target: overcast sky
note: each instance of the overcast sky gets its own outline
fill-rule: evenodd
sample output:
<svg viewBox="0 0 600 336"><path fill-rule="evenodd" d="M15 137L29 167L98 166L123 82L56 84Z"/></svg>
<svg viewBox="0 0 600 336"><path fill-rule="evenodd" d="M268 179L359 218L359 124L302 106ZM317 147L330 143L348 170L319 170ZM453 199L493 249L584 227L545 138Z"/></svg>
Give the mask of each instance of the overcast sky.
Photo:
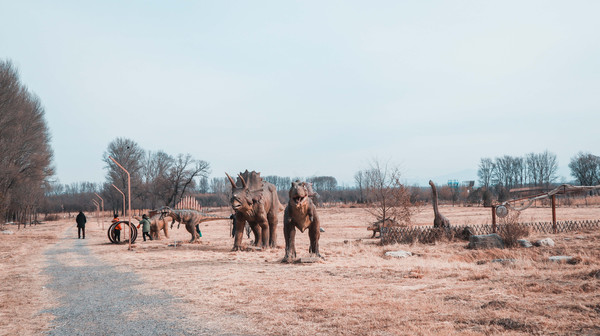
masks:
<svg viewBox="0 0 600 336"><path fill-rule="evenodd" d="M83 181L104 182L105 174L102 156L110 142L119 136L131 139L148 151L162 150L172 155L188 153L211 164L213 178L249 169L260 171L265 175L295 176L332 175L342 184L352 185L354 172L367 167L373 158L399 165L407 179L475 178L480 158L507 155L518 156L548 150L557 155L562 175L569 180L568 161L581 150L599 155L600 135L600 1L94 1L0 1L0 59L10 59L19 69L22 82L43 101L52 138L56 175L63 184Z"/></svg>

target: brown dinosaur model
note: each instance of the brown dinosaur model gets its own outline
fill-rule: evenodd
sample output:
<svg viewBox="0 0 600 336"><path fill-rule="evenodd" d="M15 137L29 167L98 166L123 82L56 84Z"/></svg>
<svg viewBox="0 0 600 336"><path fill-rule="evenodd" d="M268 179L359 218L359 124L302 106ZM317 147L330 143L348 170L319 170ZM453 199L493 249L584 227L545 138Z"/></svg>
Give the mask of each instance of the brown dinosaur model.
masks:
<svg viewBox="0 0 600 336"><path fill-rule="evenodd" d="M278 214L282 207L278 199L276 187L272 184L263 180L258 172L253 171L249 173L247 169L244 173L238 175L237 181L235 181L226 173L232 187L231 205L235 213L235 225L236 225L233 251L241 250L244 227L247 221L254 232L256 237L254 245L264 248L276 246L277 234L276 230L278 222Z"/></svg>
<svg viewBox="0 0 600 336"><path fill-rule="evenodd" d="M167 216L172 217L176 221L180 223L185 225L187 231L191 234L192 238L190 241L192 243L198 241L199 237L199 224L203 222L217 220L229 220L229 217L222 217L208 214L200 212L196 210L186 210L172 209L166 206L159 209L162 219Z"/></svg>
<svg viewBox="0 0 600 336"><path fill-rule="evenodd" d="M312 199L315 195L310 184L298 180L293 182L289 191L289 201L284 213L284 234L286 246L283 262L291 262L296 256L295 241L296 227L303 233L308 227L310 242L309 253L313 256L321 257L319 250L320 224L316 209Z"/></svg>
<svg viewBox="0 0 600 336"><path fill-rule="evenodd" d="M168 223L166 216L162 216L161 213L156 210L153 210L149 212L150 216L149 220L151 224L150 225L150 234L152 239L159 240L160 238L159 231L163 230L165 237L169 239L168 230L169 230ZM141 221L141 217L135 216L133 217L139 221ZM173 223L175 220L173 217L172 219Z"/></svg>
<svg viewBox="0 0 600 336"><path fill-rule="evenodd" d="M444 216L439 213L438 206L438 196L436 188L433 182L430 179L429 183L432 189L432 199L434 214L434 226L435 228L440 227L449 227L450 225L450 221Z"/></svg>
<svg viewBox="0 0 600 336"><path fill-rule="evenodd" d="M367 228L367 230L372 230L373 232L371 238L375 238L377 232L378 233L381 235L381 228L382 220L375 222L370 224Z"/></svg>

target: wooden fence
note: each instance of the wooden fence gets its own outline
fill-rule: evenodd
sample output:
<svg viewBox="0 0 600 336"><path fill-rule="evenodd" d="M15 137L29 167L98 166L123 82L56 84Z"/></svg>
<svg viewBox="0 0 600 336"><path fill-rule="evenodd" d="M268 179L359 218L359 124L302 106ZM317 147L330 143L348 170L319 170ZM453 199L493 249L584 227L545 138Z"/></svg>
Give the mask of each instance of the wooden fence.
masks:
<svg viewBox="0 0 600 336"><path fill-rule="evenodd" d="M448 228L418 227L382 227L380 236L382 244L423 242L421 243L427 243L434 242L442 236L453 237L459 237L466 234L465 230L469 229L472 234L479 235L495 233L501 233L506 230L507 224L499 224L497 225L481 225L459 226L452 226ZM600 219L595 220L571 221L556 221L556 233L572 231L596 229L600 228ZM553 222L532 222L530 223L518 223L515 224L526 228L531 232L548 233L555 233L555 226Z"/></svg>

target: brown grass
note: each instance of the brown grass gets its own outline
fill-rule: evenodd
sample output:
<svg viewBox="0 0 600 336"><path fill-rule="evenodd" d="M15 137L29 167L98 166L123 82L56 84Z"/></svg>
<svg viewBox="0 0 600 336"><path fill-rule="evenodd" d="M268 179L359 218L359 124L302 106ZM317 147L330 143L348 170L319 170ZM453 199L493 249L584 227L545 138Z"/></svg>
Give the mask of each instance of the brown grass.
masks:
<svg viewBox="0 0 600 336"><path fill-rule="evenodd" d="M0 335L37 335L48 329L48 324L52 317L48 314L40 314L41 309L50 307L53 301L52 294L44 287L49 278L42 272L45 265L43 253L44 248L55 242L62 227L55 224L42 224L17 230L16 226L8 226L4 228L14 232L14 234L0 234Z"/></svg>
<svg viewBox="0 0 600 336"><path fill-rule="evenodd" d="M587 334L600 334L600 232L574 232L555 235L532 235L531 240L551 236L557 246L526 249L519 248L499 250L467 250L466 242L448 241L426 244L379 246L366 227L373 219L361 208L328 208L318 210L324 230L321 236L320 247L325 260L310 264L282 264L283 248L249 252L230 252L232 245L228 221L210 222L202 226L203 240L201 244L184 244L178 247L167 246L175 240L189 241L189 234L182 228L172 230L172 239L136 243L134 251L128 251L125 245L106 244L106 234L92 221L88 233L90 247L94 254L123 271L135 271L145 282L137 287L142 291L161 289L180 298L180 311L199 324L241 334L276 335L390 335ZM489 209L454 207L442 207L440 211L456 225L483 224L489 220ZM600 212L598 208L558 208L559 219L594 219ZM39 260L41 250L22 248L12 260L25 271L34 269L28 264L21 264L19 260ZM306 257L308 253L308 234L298 232L296 242L298 257ZM582 259L575 265L548 262L547 258L553 255L570 255ZM385 252L399 249L411 251L415 255L404 259L385 258ZM12 325L23 323L3 305L1 311L3 320ZM551 216L551 209L527 209L522 216ZM45 320L38 317L38 327L23 325L24 330L36 334ZM41 309L51 301L38 299L30 293L35 307ZM19 301L25 292L10 294L12 302L27 306L26 301ZM17 244L29 245L36 237L32 235L27 240L24 236ZM425 210L418 215L430 224L434 217L424 218ZM514 262L491 262L495 259L514 259ZM283 234L279 232L278 242L283 246ZM61 227L53 227L54 232L60 232ZM0 274L7 277L4 266Z"/></svg>

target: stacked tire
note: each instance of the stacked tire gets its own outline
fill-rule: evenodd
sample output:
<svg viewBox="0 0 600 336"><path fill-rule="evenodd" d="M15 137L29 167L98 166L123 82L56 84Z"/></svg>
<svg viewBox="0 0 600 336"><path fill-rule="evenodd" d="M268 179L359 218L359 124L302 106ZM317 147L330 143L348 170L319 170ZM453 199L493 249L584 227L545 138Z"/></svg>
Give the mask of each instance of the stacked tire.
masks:
<svg viewBox="0 0 600 336"><path fill-rule="evenodd" d="M126 241L123 236L121 241L117 241L115 238L115 228L117 225L122 224L121 226L123 229L125 225L129 226L129 221L120 221L110 225L110 226L107 233L108 237L111 242L116 244L121 243ZM132 224L131 227L131 243L133 244L137 238L137 230L136 226Z"/></svg>

